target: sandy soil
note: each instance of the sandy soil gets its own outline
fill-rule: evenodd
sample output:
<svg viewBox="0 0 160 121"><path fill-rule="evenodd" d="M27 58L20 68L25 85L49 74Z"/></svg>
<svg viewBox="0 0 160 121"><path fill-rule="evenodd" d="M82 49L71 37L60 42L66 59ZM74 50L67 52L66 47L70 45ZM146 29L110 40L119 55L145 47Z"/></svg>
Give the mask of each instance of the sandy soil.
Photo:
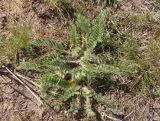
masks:
<svg viewBox="0 0 160 121"><path fill-rule="evenodd" d="M55 14L58 12L56 10L52 10L51 8L46 1L47 0L41 1L43 0L1 0L0 3L0 35L5 35L7 34L6 30L11 27L13 27L26 26L31 28L31 31L33 38L37 37L41 37L53 39L60 41L66 41L65 35L67 34L66 29L67 19L69 19L69 17L64 19L59 15ZM59 31L63 29L63 31Z"/></svg>
<svg viewBox="0 0 160 121"><path fill-rule="evenodd" d="M45 116L45 109L42 107L38 105L38 102L25 87L20 84L14 80L7 77L3 75L1 75L0 78L0 121L36 121L45 120L43 119ZM52 116L54 117L54 113ZM49 117L51 118L50 115Z"/></svg>

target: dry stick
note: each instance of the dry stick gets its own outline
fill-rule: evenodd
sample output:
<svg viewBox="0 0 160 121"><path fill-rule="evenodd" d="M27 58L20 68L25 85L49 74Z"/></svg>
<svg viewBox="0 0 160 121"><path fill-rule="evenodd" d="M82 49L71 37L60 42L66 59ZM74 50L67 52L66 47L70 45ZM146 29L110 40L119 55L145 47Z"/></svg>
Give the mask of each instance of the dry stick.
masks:
<svg viewBox="0 0 160 121"><path fill-rule="evenodd" d="M19 77L24 79L33 85L39 88L41 88L40 85L39 85L31 80L31 79L20 74L16 72L15 71L15 75L17 75Z"/></svg>
<svg viewBox="0 0 160 121"><path fill-rule="evenodd" d="M6 67L5 68L9 73L13 75L13 77L15 77L27 90L39 101L42 106L43 104L43 103L40 99L30 88L31 87L29 87L21 80L10 70Z"/></svg>
<svg viewBox="0 0 160 121"><path fill-rule="evenodd" d="M132 116L133 112L134 111L131 112L126 116L125 117L123 120L125 120L130 117L131 114Z"/></svg>
<svg viewBox="0 0 160 121"><path fill-rule="evenodd" d="M10 84L9 86L14 89L14 91L18 92L20 94L26 98L31 101L33 101L31 98L25 95L21 92L12 86Z"/></svg>
<svg viewBox="0 0 160 121"><path fill-rule="evenodd" d="M110 116L106 115L106 117L114 121L122 121L122 120L115 118L114 118Z"/></svg>

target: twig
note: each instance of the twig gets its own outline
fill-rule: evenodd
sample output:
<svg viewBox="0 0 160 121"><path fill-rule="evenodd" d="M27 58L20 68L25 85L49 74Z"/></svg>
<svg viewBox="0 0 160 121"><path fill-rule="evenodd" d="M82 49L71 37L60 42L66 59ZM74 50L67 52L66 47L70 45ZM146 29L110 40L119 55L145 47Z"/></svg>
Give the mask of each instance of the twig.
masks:
<svg viewBox="0 0 160 121"><path fill-rule="evenodd" d="M116 118L106 115L106 117L114 121L123 121L121 120Z"/></svg>
<svg viewBox="0 0 160 121"><path fill-rule="evenodd" d="M131 112L126 116L125 116L123 120L125 120L129 117L130 117L131 114L132 116L133 111Z"/></svg>
<svg viewBox="0 0 160 121"><path fill-rule="evenodd" d="M119 78L123 81L122 83L124 84L125 83L125 79L119 74L118 73Z"/></svg>
<svg viewBox="0 0 160 121"><path fill-rule="evenodd" d="M27 85L13 73L11 70L6 67L4 67L9 73L13 75L13 77L17 79L30 93L39 101L42 106L43 104L43 103L39 97L30 89L31 88L27 86L29 85Z"/></svg>
<svg viewBox="0 0 160 121"><path fill-rule="evenodd" d="M33 85L39 88L41 88L40 85L39 85L36 83L32 81L31 80L31 79L20 74L16 72L15 71L15 75L17 75L19 77L24 79Z"/></svg>
<svg viewBox="0 0 160 121"><path fill-rule="evenodd" d="M112 23L119 34L122 35L122 33L120 32L115 24L115 22L111 20L111 24Z"/></svg>
<svg viewBox="0 0 160 121"><path fill-rule="evenodd" d="M11 85L9 85L10 87L14 89L14 91L18 92L18 93L26 98L31 101L33 101L31 98L25 95L21 92L15 88Z"/></svg>

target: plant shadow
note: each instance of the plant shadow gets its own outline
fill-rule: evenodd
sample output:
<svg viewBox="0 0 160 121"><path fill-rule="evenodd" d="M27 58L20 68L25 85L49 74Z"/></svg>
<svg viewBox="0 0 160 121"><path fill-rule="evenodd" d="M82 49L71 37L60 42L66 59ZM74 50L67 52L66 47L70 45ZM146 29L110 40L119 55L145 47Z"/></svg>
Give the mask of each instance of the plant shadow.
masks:
<svg viewBox="0 0 160 121"><path fill-rule="evenodd" d="M97 77L96 81L94 83L93 82L91 86L94 91L98 93L102 93L100 94L105 95L107 91L108 92L115 90L123 91L125 93L131 93L129 86L130 85L120 83L120 81L118 80L113 80L111 76L112 75L106 74L101 74L101 76Z"/></svg>

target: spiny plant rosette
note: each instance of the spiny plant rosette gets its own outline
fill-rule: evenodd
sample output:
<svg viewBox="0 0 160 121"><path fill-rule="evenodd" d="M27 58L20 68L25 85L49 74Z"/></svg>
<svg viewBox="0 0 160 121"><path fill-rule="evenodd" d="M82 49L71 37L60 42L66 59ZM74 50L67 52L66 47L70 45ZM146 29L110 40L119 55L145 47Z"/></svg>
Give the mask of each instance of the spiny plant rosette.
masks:
<svg viewBox="0 0 160 121"><path fill-rule="evenodd" d="M53 54L52 54L44 60L34 63L22 63L20 66L21 69L35 70L43 73L42 78L42 87L43 91L49 94L54 94L58 97L55 106L60 107L65 102L70 101L70 107L68 110L68 115L75 114L80 108L84 108L85 111L88 116L92 116L95 114L92 110L92 100L94 95L96 94L91 85L96 81L98 81L99 76L106 75L115 75L120 73L120 69L112 62L108 61L112 59L104 58L107 52L103 50L103 43L105 43L105 12L102 12L97 18L92 21L92 24L89 24L88 20L81 14L77 15L77 19L76 24L71 24L70 31L70 45L68 50L61 44L59 44L54 41L48 40L38 39L34 42L32 44L37 47L45 47L53 50ZM102 49L102 52L97 52L97 47L99 44ZM84 99L84 104L80 101L80 100ZM107 76L104 78L108 78Z"/></svg>

